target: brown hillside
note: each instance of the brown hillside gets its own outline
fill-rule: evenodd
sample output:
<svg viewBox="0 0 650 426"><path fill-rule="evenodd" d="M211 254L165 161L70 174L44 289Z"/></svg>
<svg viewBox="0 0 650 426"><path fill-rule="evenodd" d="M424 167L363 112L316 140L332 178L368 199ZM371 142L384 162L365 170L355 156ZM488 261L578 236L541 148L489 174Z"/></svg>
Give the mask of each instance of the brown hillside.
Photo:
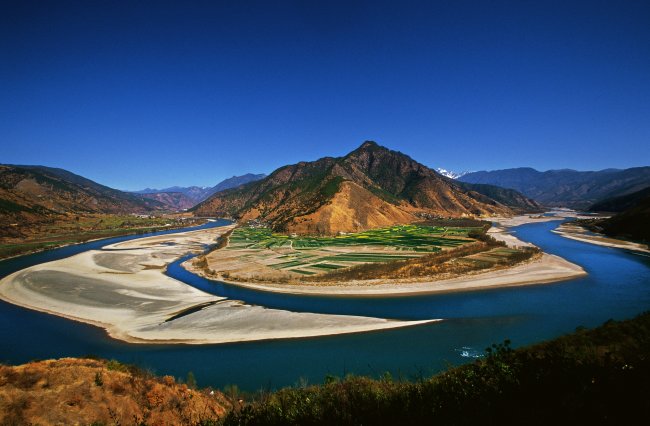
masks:
<svg viewBox="0 0 650 426"><path fill-rule="evenodd" d="M18 366L0 366L0 425L71 425L112 424L185 425L197 424L201 419L214 419L225 414L230 405L220 392L197 391L176 383L170 375L159 379L133 371L118 363L87 359L64 358L65 359L34 362Z"/></svg>
<svg viewBox="0 0 650 426"><path fill-rule="evenodd" d="M380 146L373 142L366 142L344 157L337 158L327 157L311 162L303 162L278 169L264 179L230 190L219 192L194 208L196 215L213 215L232 216L241 220L260 219L269 223L275 230L288 232L333 234L340 231L351 232L369 228L413 221L418 218L434 216L456 217L472 215L512 214L511 209L489 197L478 193L440 175L434 171L403 154Z"/></svg>
<svg viewBox="0 0 650 426"><path fill-rule="evenodd" d="M0 165L0 219L3 224L12 224L27 225L64 217L69 214L109 213L107 214L143 213L164 208L163 204L155 200L144 199L136 195L127 193L107 187L62 169L37 166Z"/></svg>

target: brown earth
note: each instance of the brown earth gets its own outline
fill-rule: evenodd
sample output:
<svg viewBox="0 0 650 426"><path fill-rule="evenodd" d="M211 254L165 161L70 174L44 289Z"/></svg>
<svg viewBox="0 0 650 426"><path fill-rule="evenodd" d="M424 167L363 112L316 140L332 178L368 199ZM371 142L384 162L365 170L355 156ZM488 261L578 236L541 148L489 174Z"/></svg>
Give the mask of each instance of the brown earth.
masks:
<svg viewBox="0 0 650 426"><path fill-rule="evenodd" d="M130 368L116 362L88 359L63 358L58 360L39 361L17 366L0 366L0 425L80 425L103 424L192 425L204 419L215 419L222 416L231 408L231 404L221 392L216 391L191 389L185 384L178 384L172 376L156 378L145 372Z"/></svg>

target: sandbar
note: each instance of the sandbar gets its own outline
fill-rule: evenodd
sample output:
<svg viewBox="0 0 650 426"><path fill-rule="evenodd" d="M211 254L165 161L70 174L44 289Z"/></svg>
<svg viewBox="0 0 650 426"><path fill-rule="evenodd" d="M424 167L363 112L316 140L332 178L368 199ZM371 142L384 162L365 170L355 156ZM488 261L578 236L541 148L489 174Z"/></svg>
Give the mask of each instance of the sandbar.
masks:
<svg viewBox="0 0 650 426"><path fill-rule="evenodd" d="M581 226L570 223L566 223L561 225L552 231L566 238L574 240L607 247L624 249L637 252L646 253L650 253L650 250L647 245L609 237L601 234L592 234Z"/></svg>
<svg viewBox="0 0 650 426"><path fill-rule="evenodd" d="M100 250L91 250L63 259L36 265L11 274L0 281L0 299L24 307L99 326L105 329L111 337L133 343L184 343L189 344L225 343L286 338L296 338L371 331L422 324L436 320L404 321L358 316L293 312L250 305L243 302L212 295L165 275L164 271L168 264L188 253L198 253L235 225L143 238L105 246Z"/></svg>

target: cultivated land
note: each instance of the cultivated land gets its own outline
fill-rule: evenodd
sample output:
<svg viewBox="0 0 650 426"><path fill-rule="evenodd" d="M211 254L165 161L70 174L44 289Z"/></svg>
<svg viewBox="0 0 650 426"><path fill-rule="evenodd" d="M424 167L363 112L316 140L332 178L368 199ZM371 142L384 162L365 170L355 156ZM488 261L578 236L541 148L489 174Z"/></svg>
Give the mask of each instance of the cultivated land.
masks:
<svg viewBox="0 0 650 426"><path fill-rule="evenodd" d="M216 279L247 287L275 292L344 295L373 295L431 293L553 282L574 278L586 274L582 268L556 256L541 253L530 244L519 240L503 228L492 228L485 237L483 226L455 227L447 226L417 225L396 226L334 237L294 237L273 233L265 228L238 227L231 235L228 244L222 241L221 248L184 264L187 269L211 279ZM506 225L561 219L555 218L522 216L514 219L501 218Z"/></svg>
<svg viewBox="0 0 650 426"><path fill-rule="evenodd" d="M221 343L281 338L307 337L385 329L420 324L429 321L397 321L366 317L292 312L248 305L241 302L208 294L164 274L167 265L185 254L202 252L208 244L213 244L219 236L234 227L222 227L143 238L105 246L100 250L87 251L71 257L26 268L0 280L0 298L10 303L96 325L105 328L112 337L135 343Z"/></svg>
<svg viewBox="0 0 650 426"><path fill-rule="evenodd" d="M472 232L481 232L481 227L458 228L410 225L402 225L376 229L363 232L331 237L316 237L292 236L275 233L265 227L244 227L235 229L229 237L229 244L224 248L213 252L209 257L209 263L218 267L227 278L234 279L287 280L304 276L317 275L365 263L379 263L416 258L426 254L439 252L474 242L468 235Z"/></svg>

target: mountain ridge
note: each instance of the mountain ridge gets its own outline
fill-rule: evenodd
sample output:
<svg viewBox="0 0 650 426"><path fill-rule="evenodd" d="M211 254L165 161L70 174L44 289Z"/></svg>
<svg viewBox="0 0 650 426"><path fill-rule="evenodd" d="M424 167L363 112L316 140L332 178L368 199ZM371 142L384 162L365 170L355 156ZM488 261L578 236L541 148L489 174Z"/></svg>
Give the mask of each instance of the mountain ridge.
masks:
<svg viewBox="0 0 650 426"><path fill-rule="evenodd" d="M550 170L542 172L529 167L525 167L488 171L471 172L458 179L463 182L477 184L488 184L513 189L536 201L549 206L585 209L591 205L607 198L626 195L650 186L650 166L624 169L606 169L598 171L579 171L568 169Z"/></svg>
<svg viewBox="0 0 650 426"><path fill-rule="evenodd" d="M512 210L492 199L439 174L403 153L385 148L372 141L367 141L343 157L324 157L314 161L304 161L278 168L262 180L246 184L238 188L218 192L192 209L197 215L222 215L235 217L241 220L259 219L267 222L277 231L319 234L330 234L338 232L351 232L374 227L415 221L434 216L465 216L503 214L513 214Z"/></svg>
<svg viewBox="0 0 650 426"><path fill-rule="evenodd" d="M182 198L178 202L174 203L170 200L170 206L175 206L180 209L184 209L189 208L206 199L214 193L239 186L244 184L250 182L264 178L266 174L257 174L247 173L243 175L235 175L221 181L214 186L205 186L207 187L196 186L184 187L176 186L160 189L146 188L142 190L134 191L129 191L133 193L139 194L152 199L159 199ZM190 206L183 197L176 196L171 194L180 193L193 202ZM156 197L154 194L169 194L165 196Z"/></svg>

